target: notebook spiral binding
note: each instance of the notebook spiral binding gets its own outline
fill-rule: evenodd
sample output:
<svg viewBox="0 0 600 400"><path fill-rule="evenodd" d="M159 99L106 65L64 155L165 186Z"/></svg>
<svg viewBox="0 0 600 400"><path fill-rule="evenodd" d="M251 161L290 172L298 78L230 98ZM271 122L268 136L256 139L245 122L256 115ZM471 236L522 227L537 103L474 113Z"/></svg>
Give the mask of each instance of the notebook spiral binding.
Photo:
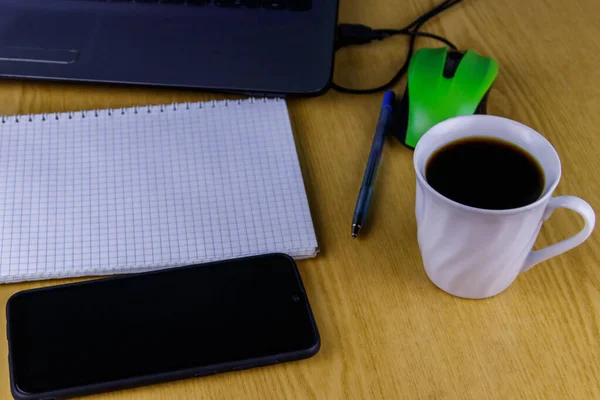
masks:
<svg viewBox="0 0 600 400"><path fill-rule="evenodd" d="M214 100L203 102L191 102L164 104L141 106L125 107L114 109L110 108L104 109L83 110L58 113L49 113L16 115L4 115L0 116L0 124L11 123L20 123L24 121L33 122L38 118L42 121L58 121L62 119L72 120L78 116L83 119L87 117L95 117L119 115L136 114L144 112L149 114L154 112L177 111L183 108L187 110L194 108L202 109L207 108L227 107L231 105L242 105L246 103L254 104L259 103L280 102L285 100L281 98L247 98L249 99L226 100Z"/></svg>

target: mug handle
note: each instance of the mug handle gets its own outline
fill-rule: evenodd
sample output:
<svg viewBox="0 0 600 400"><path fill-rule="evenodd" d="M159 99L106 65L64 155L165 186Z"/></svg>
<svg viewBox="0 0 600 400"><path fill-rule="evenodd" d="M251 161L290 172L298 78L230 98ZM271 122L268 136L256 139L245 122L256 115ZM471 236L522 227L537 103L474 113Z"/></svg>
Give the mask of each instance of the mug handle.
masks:
<svg viewBox="0 0 600 400"><path fill-rule="evenodd" d="M574 248L582 243L589 237L593 230L595 223L595 214L591 206L585 201L577 197L571 196L560 196L550 200L545 211L542 222L547 220L557 208L564 208L572 210L578 213L584 220L584 228L576 234L564 240L540 250L530 252L521 271L524 272L530 269L537 264Z"/></svg>

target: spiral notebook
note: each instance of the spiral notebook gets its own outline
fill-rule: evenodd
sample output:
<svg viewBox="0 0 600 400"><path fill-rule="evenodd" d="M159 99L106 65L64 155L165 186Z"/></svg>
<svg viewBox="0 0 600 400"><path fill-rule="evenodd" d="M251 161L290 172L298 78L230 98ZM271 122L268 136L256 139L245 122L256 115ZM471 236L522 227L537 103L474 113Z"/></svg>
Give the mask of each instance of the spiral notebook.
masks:
<svg viewBox="0 0 600 400"><path fill-rule="evenodd" d="M249 99L249 100L196 103L38 115L2 117L0 128L0 282L126 273L281 251L297 258L316 256L318 249L285 100Z"/></svg>

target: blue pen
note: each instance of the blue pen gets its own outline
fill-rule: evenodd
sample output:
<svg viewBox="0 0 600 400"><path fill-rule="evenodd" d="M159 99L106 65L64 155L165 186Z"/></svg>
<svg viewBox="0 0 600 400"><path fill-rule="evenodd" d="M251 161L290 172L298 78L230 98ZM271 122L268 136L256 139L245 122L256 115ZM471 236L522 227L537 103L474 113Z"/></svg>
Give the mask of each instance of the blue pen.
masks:
<svg viewBox="0 0 600 400"><path fill-rule="evenodd" d="M352 222L352 237L355 239L364 223L370 204L373 192L374 184L386 137L392 117L393 104L395 97L394 91L386 91L384 97L374 138L360 190L355 209Z"/></svg>

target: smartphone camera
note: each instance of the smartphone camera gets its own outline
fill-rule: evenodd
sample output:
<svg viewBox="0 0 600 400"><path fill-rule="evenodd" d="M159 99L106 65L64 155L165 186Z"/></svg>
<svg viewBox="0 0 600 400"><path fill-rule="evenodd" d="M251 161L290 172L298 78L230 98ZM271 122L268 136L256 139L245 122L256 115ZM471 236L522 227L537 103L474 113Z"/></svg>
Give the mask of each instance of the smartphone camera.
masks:
<svg viewBox="0 0 600 400"><path fill-rule="evenodd" d="M297 293L293 295L292 296L292 300L296 303L301 303L303 301L304 297L302 293Z"/></svg>

